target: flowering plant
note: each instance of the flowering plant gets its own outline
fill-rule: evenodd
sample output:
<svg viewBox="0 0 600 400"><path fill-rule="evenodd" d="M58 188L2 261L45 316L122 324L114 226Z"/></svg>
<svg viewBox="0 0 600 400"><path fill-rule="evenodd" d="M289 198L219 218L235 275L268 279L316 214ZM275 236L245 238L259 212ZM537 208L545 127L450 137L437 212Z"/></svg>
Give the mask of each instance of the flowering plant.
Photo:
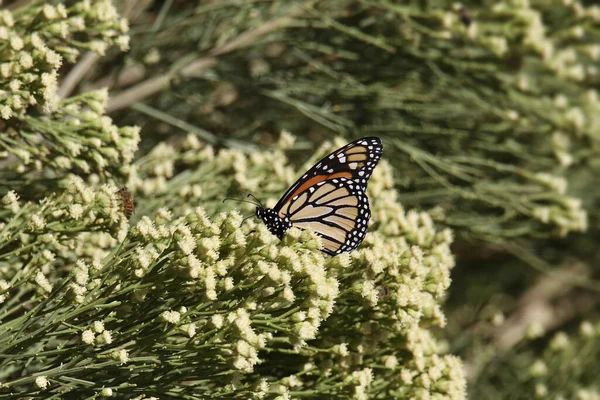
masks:
<svg viewBox="0 0 600 400"><path fill-rule="evenodd" d="M242 224L241 214L221 202L224 196L260 190L268 204L295 177L284 152L294 143L294 136L284 132L274 150L247 154L239 150L215 150L191 134L183 140L159 144L141 158L133 159L140 139L139 127L117 127L105 113L106 89L59 99L56 73L64 59L74 61L82 48L104 54L112 44L127 48L127 25L108 2L80 2L69 7L34 3L14 14L2 10L0 36L8 40L2 51L1 78L8 88L0 94L4 133L0 138L3 151L0 222L0 396L16 398L46 396L157 398L287 398L313 395L334 398L465 398L465 381L460 359L446 354L429 329L446 324L440 304L450 283L452 231L436 229L428 213L405 212L396 199L390 166L385 162L375 171L369 191L374 200L372 229L360 250L330 258L320 252L321 239L312 232L291 229L281 242L253 220ZM119 179L135 194L136 215L128 220Z"/></svg>

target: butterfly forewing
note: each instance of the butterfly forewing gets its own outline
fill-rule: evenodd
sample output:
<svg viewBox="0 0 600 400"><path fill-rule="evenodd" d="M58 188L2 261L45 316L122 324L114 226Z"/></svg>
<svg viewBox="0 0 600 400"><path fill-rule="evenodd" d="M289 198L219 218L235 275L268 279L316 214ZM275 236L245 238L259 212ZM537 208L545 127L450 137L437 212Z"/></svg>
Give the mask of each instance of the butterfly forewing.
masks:
<svg viewBox="0 0 600 400"><path fill-rule="evenodd" d="M311 168L299 179L290 188L282 197L274 208L282 217L286 214L281 212L288 202L308 189L315 186L320 182L332 179L349 179L354 181L366 191L368 180L377 164L381 158L383 147L380 139L376 137L368 137L354 141L331 153L321 160Z"/></svg>

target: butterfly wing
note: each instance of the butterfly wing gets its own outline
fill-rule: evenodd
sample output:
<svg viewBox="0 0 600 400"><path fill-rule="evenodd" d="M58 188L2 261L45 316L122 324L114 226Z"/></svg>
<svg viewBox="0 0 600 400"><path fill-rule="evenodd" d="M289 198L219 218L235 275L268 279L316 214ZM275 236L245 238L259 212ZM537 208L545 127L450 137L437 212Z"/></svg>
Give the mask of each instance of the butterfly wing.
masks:
<svg viewBox="0 0 600 400"><path fill-rule="evenodd" d="M322 237L323 243L323 251L330 255L334 255L346 251L352 251L362 242L366 234L370 213L368 199L362 187L353 180L345 178L334 178L319 182L307 190L303 191L299 196L295 196L286 206L285 210L292 226L312 230Z"/></svg>
<svg viewBox="0 0 600 400"><path fill-rule="evenodd" d="M377 164L381 158L383 147L380 139L376 137L366 137L352 142L333 152L326 156L311 168L299 179L294 183L282 197L273 209L279 213L280 217L284 218L286 215L285 209L294 198L319 183L334 179L345 179L353 181L366 192L368 180Z"/></svg>

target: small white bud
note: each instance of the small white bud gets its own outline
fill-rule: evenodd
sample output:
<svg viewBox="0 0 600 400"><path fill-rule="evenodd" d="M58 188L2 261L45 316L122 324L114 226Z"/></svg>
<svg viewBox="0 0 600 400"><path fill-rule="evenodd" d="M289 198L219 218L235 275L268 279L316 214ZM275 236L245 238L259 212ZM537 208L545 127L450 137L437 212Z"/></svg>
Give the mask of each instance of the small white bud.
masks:
<svg viewBox="0 0 600 400"><path fill-rule="evenodd" d="M87 344L93 344L95 337L94 333L90 329L86 330L82 333L82 341Z"/></svg>
<svg viewBox="0 0 600 400"><path fill-rule="evenodd" d="M40 389L44 390L48 387L49 383L46 376L40 375L42 376L37 376L35 379L35 383Z"/></svg>

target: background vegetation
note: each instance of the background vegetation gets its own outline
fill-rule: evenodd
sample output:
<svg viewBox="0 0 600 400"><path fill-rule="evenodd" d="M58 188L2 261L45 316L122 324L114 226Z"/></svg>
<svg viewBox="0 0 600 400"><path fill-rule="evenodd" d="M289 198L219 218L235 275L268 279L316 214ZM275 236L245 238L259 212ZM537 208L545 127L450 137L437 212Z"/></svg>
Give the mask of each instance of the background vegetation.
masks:
<svg viewBox="0 0 600 400"><path fill-rule="evenodd" d="M117 1L5 2L0 18L0 143L3 148L0 181L4 207L0 214L0 383L0 397L60 395L189 398L307 397L326 398L463 398L466 392L473 398L600 398L600 382L593 368L600 352L598 244L600 104L597 89L600 79L600 7L591 2L530 0L482 2L334 0ZM293 232L281 245L250 220L239 229L240 215L218 213L235 209L248 216L253 208L220 200L250 192L272 205L293 179L333 145L369 134L383 138L385 162L377 169L369 193L375 214L365 247L348 258L322 258L316 238ZM125 185L135 196L136 213L128 222L115 190Z"/></svg>

